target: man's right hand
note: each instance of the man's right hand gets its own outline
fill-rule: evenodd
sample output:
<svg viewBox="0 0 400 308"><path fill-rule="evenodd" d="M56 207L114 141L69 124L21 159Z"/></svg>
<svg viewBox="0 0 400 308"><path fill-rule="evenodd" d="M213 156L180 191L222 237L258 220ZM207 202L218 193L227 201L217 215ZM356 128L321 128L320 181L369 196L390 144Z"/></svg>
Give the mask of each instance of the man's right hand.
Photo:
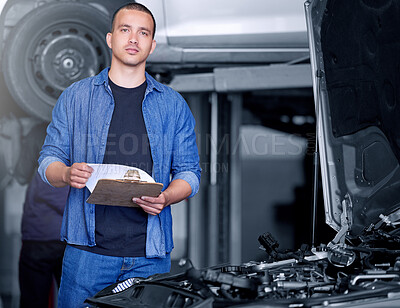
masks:
<svg viewBox="0 0 400 308"><path fill-rule="evenodd" d="M84 188L90 176L93 171L93 169L85 163L74 163L71 167L67 167L64 163L58 161L50 164L46 171L46 176L51 185L55 187L63 187L67 185L76 188Z"/></svg>
<svg viewBox="0 0 400 308"><path fill-rule="evenodd" d="M67 168L65 174L64 181L69 185L72 187L77 188L84 188L90 176L93 171L93 169L85 163L75 163L70 167L65 167Z"/></svg>

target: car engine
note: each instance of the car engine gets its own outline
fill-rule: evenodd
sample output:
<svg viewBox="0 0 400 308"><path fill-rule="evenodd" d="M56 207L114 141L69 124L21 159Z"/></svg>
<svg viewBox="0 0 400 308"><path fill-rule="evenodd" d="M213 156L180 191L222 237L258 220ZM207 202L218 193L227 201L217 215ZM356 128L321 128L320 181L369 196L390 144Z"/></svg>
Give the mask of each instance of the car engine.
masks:
<svg viewBox="0 0 400 308"><path fill-rule="evenodd" d="M351 239L341 235L341 230L329 244L311 248L307 245L302 245L298 251L280 251L278 243L269 232L259 236L260 248L266 251L266 261L244 263L240 265L224 265L203 269L197 269L192 266L190 260L181 260L181 265L188 268L178 275L155 276L145 279L130 279L110 286L88 300L89 307L261 307L376 307L381 300L386 303L380 307L400 307L400 243L399 228L400 210L388 216L381 215L381 220L376 224L372 224L364 229L361 235Z"/></svg>

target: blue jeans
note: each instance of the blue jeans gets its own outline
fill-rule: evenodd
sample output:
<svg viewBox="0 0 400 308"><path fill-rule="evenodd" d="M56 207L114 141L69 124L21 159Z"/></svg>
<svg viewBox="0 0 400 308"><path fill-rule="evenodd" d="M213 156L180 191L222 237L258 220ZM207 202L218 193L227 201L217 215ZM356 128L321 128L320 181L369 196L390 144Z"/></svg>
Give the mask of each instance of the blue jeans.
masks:
<svg viewBox="0 0 400 308"><path fill-rule="evenodd" d="M67 245L64 255L61 282L58 299L58 308L72 308L85 307L84 300L94 295L106 287L116 282L135 277L141 277L145 278L158 273L166 273L170 271L171 262L169 253L166 258L125 257L114 257L101 255L89 252Z"/></svg>

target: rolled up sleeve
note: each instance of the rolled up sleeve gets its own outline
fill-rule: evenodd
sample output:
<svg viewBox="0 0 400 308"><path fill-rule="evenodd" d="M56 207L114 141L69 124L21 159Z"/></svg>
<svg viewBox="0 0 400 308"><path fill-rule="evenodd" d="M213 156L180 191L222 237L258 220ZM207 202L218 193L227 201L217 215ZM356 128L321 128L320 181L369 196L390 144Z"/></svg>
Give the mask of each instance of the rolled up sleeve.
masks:
<svg viewBox="0 0 400 308"><path fill-rule="evenodd" d="M181 108L177 122L176 133L174 140L172 163L172 180L179 179L185 180L193 189L189 198L194 196L198 192L200 183L201 171L199 161L199 157L194 126L195 128L195 119L185 101Z"/></svg>
<svg viewBox="0 0 400 308"><path fill-rule="evenodd" d="M65 90L58 100L52 112L52 120L47 129L47 134L38 160L39 166L38 171L43 180L47 183L51 185L46 176L46 171L49 165L56 161L60 161L66 165L70 165L69 149L70 149L67 119L67 110L66 106L67 94Z"/></svg>
<svg viewBox="0 0 400 308"><path fill-rule="evenodd" d="M198 191L199 190L200 180L196 173L189 171L185 171L178 173L173 176L173 180L180 179L184 180L191 186L192 190L192 191L189 197L187 198L190 198L194 196Z"/></svg>

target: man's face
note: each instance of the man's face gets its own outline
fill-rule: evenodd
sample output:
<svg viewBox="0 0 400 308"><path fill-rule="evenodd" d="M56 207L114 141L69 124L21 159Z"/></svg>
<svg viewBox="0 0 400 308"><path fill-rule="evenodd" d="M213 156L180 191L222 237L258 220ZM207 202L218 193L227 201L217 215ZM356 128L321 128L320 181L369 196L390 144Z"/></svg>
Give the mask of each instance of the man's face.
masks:
<svg viewBox="0 0 400 308"><path fill-rule="evenodd" d="M106 38L108 46L112 49L112 65L118 65L135 66L144 65L148 56L152 53L157 43L152 39L154 28L153 21L150 15L144 12L133 10L123 9L116 14L114 21L113 33L108 33Z"/></svg>

